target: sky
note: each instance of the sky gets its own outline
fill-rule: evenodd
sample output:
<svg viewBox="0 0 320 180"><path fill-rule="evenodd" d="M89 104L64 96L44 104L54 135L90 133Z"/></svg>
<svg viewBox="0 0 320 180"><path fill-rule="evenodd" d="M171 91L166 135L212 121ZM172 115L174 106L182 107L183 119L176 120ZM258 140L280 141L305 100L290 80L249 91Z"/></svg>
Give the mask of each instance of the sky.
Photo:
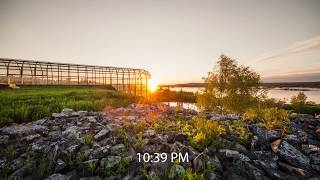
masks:
<svg viewBox="0 0 320 180"><path fill-rule="evenodd" d="M261 74L263 80L267 82L288 81L320 81L320 0L267 0L263 1L249 0L226 0L222 1L206 0L85 0L22 0L0 0L0 57L95 65L139 68L143 68L149 71L153 78L164 84L194 82L201 82L208 71L212 70L221 53L234 58L241 64L249 66Z"/></svg>

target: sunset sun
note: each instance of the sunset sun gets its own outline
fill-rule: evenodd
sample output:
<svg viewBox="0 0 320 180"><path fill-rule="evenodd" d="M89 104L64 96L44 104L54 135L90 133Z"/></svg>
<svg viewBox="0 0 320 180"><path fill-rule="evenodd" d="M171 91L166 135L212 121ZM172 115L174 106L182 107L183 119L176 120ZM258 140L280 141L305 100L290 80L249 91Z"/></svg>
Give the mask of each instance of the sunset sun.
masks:
<svg viewBox="0 0 320 180"><path fill-rule="evenodd" d="M150 79L148 82L148 85L151 92L157 91L156 90L158 86L159 85L157 80L153 78L154 79Z"/></svg>

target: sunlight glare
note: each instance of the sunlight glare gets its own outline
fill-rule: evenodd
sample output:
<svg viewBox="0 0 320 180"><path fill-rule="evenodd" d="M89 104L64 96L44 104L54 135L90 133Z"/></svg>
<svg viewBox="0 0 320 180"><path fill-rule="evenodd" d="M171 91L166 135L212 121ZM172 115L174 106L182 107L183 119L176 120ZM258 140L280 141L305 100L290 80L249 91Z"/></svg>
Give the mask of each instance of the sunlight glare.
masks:
<svg viewBox="0 0 320 180"><path fill-rule="evenodd" d="M148 82L148 85L151 92L153 92L157 90L158 86L158 81L157 80L153 78L154 79L150 79Z"/></svg>

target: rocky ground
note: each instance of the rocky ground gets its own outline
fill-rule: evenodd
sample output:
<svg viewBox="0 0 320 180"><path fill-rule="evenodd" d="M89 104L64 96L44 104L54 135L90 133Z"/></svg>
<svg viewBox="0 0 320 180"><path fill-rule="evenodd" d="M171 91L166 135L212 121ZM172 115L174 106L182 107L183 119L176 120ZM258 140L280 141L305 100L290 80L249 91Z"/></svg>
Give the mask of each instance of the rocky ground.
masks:
<svg viewBox="0 0 320 180"><path fill-rule="evenodd" d="M197 150L191 146L187 135L182 132L174 131L157 131L151 128L144 129L142 134L127 133L123 127L130 127L130 123L142 121L146 123L167 118L177 113L173 108L161 104L145 105L133 104L126 108L106 108L104 112L91 112L81 111L75 112L70 109L65 109L60 113L53 113L51 117L45 118L34 122L22 124L14 124L0 129L0 166L1 178L6 179L101 179L107 177L113 179L178 179L189 170L189 179L201 178L210 179L316 179L320 177L320 120L307 115L297 115L290 121L287 133L283 134L276 130L271 131L260 127L254 122L247 123L246 127L252 134L247 142L240 143L227 134L223 135L220 140L220 145L212 145L202 150ZM138 161L137 152L160 153L170 153L174 152L189 153L189 162L178 163L169 161L155 163L151 162L145 163ZM178 113L188 122L197 112L184 110ZM214 115L207 114L209 119Z"/></svg>

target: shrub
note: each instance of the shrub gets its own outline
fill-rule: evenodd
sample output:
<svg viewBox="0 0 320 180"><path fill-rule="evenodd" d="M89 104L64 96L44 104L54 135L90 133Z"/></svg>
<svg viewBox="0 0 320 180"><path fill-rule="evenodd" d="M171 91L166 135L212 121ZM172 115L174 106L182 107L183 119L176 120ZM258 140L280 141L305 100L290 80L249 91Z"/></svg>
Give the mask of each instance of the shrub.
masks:
<svg viewBox="0 0 320 180"><path fill-rule="evenodd" d="M83 138L85 144L88 145L92 145L94 140L94 138L93 134L89 133L86 133Z"/></svg>
<svg viewBox="0 0 320 180"><path fill-rule="evenodd" d="M228 129L229 133L231 133L236 134L237 138L239 138L240 143L245 143L252 135L252 134L248 129L246 126L246 122L243 120L235 120L237 121L233 121L229 124L228 125Z"/></svg>
<svg viewBox="0 0 320 180"><path fill-rule="evenodd" d="M218 143L220 139L220 135L225 131L216 121L212 120L207 120L205 116L203 115L199 115L201 116L195 116L193 119L193 125L196 129L197 130L196 134L193 138L191 142L192 146L198 149L202 149L211 144L218 144Z"/></svg>
<svg viewBox="0 0 320 180"><path fill-rule="evenodd" d="M193 172L191 168L188 168L185 172L180 178L182 180L205 180L204 175L200 173L194 172Z"/></svg>
<svg viewBox="0 0 320 180"><path fill-rule="evenodd" d="M245 114L245 115L248 119L252 119L255 120L260 123L260 125L270 130L276 129L280 129L283 132L285 132L289 122L289 114L286 110L282 109L274 108L265 108L265 109L258 110L260 109L249 109Z"/></svg>

